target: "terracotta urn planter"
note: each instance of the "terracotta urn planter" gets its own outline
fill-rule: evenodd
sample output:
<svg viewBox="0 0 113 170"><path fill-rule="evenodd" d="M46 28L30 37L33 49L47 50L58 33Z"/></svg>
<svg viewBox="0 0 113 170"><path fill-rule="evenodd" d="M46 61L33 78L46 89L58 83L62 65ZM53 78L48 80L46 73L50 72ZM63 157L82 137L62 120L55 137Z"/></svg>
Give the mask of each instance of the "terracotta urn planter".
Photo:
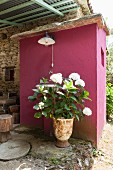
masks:
<svg viewBox="0 0 113 170"><path fill-rule="evenodd" d="M73 124L74 118L68 119L62 119L64 118L60 119L57 119L53 118L53 121L54 133L57 140L56 145L57 147L64 148L70 146L69 142L68 141L68 140L72 134L73 128Z"/></svg>

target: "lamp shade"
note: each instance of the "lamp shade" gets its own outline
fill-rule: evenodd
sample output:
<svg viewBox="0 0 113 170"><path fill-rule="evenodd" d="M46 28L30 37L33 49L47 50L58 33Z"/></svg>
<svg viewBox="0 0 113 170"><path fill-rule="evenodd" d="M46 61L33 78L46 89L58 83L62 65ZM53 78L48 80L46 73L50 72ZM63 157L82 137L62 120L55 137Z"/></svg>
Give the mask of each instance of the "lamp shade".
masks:
<svg viewBox="0 0 113 170"><path fill-rule="evenodd" d="M45 45L46 46L55 44L55 42L53 38L48 35L48 33L46 33L45 37L42 38L38 40L38 43L42 45Z"/></svg>

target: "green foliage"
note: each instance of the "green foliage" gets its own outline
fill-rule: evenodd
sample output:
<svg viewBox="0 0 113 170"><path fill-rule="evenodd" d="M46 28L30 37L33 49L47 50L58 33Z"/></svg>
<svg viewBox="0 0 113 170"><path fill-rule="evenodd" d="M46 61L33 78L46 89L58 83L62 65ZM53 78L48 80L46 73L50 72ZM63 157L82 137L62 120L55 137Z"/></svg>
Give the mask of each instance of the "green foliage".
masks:
<svg viewBox="0 0 113 170"><path fill-rule="evenodd" d="M107 114L107 118L110 118L108 117L113 116L113 37L112 35L108 37L107 40L107 48L108 52L106 64L107 64L107 73L106 71L107 75L107 79L106 92L106 100Z"/></svg>
<svg viewBox="0 0 113 170"><path fill-rule="evenodd" d="M106 70L107 72L106 71L107 75L107 82L109 82L113 84L113 35L110 35L107 39L107 51L106 66Z"/></svg>
<svg viewBox="0 0 113 170"><path fill-rule="evenodd" d="M103 151L99 150L98 150L95 148L93 148L92 153L93 157L104 156L104 155Z"/></svg>
<svg viewBox="0 0 113 170"><path fill-rule="evenodd" d="M57 83L51 84L47 83L49 82L49 80L44 78L40 80L40 84L39 85L38 84L36 89L33 89L34 94L33 95L28 97L29 101L36 101L36 103L33 108L37 111L34 116L35 118L39 118L43 116L44 116L47 118L62 118L68 119L74 117L78 120L83 116L83 110L85 106L84 105L85 100L90 100L89 96L89 92L84 89L85 88L80 85L77 85L76 88L73 84L73 80L68 78L63 78L62 84Z"/></svg>
<svg viewBox="0 0 113 170"><path fill-rule="evenodd" d="M113 87L111 83L107 83L106 92L106 101L107 111L107 115L108 117L113 116Z"/></svg>
<svg viewBox="0 0 113 170"><path fill-rule="evenodd" d="M62 161L58 158L51 158L49 159L50 163L51 163L55 165L59 165L61 162Z"/></svg>
<svg viewBox="0 0 113 170"><path fill-rule="evenodd" d="M106 71L107 77L107 82L111 82L113 85L113 56L109 55L107 57L107 66L106 69L107 67Z"/></svg>

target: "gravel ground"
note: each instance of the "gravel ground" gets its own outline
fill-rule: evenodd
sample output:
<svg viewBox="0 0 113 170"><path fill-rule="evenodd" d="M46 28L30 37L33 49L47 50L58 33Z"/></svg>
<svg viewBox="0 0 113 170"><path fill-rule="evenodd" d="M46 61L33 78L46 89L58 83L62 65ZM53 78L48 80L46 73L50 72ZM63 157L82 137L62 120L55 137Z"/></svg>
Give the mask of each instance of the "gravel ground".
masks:
<svg viewBox="0 0 113 170"><path fill-rule="evenodd" d="M72 146L64 150L60 149L59 149L54 146L54 140L47 139L42 137L42 132L38 133L38 136L31 130L27 128L23 127L18 127L13 131L12 132L12 138L18 140L25 140L31 144L31 151L25 156L21 158L8 161L0 161L0 170L113 170L113 123L107 123L105 126L102 137L99 144L98 150L92 148L91 144L92 143L81 140L73 139L70 140L71 145ZM94 157L92 159L92 155L93 153Z"/></svg>
<svg viewBox="0 0 113 170"><path fill-rule="evenodd" d="M87 170L91 168L93 163L92 152L93 149L91 143L87 141L76 139L71 138L69 142L70 142L70 146L66 148L59 148L55 146L55 138L53 137L49 137L49 138L42 133L44 132L37 130L39 129L32 129L20 126L18 126L11 132L13 141L25 141L31 144L31 148L29 152L26 156L19 158L18 156L18 152L17 155L18 159L15 159L7 161L0 161L0 170ZM13 142L10 141L8 141L9 148L7 153L7 149L4 148L4 152L2 148L2 153L3 151L6 156L9 151L10 156L11 155L15 149L23 149L22 148L19 144L19 148L14 142L13 146L9 145L9 144ZM3 145L1 143L1 149ZM21 154L21 150L20 151Z"/></svg>
<svg viewBox="0 0 113 170"><path fill-rule="evenodd" d="M92 170L113 170L113 122L110 122L106 124L104 128L101 140L100 139L98 150L94 150L93 153L95 155L94 159L94 163L93 168Z"/></svg>

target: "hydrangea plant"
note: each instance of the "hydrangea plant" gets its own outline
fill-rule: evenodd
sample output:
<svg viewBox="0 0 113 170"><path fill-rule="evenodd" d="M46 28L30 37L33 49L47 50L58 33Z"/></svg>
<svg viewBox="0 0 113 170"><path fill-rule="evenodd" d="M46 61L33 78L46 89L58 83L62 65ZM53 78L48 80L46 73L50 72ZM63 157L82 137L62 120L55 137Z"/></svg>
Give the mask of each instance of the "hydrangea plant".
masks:
<svg viewBox="0 0 113 170"><path fill-rule="evenodd" d="M28 97L29 100L32 101L36 101L33 107L33 109L35 109L37 111L34 116L36 118L41 118L39 117L44 116L47 118L62 118L69 119L74 117L78 120L83 116L85 115L90 116L92 113L91 109L87 107L85 107L84 102L85 104L85 100L91 100L89 97L89 92L85 90L85 83L81 78L80 80L80 75L77 73L71 73L68 78L64 78L61 73L56 73L58 74L53 74L51 75L49 80L44 78L43 77L40 81L40 84L36 85L36 87L37 88L33 89L34 93L33 95Z"/></svg>

